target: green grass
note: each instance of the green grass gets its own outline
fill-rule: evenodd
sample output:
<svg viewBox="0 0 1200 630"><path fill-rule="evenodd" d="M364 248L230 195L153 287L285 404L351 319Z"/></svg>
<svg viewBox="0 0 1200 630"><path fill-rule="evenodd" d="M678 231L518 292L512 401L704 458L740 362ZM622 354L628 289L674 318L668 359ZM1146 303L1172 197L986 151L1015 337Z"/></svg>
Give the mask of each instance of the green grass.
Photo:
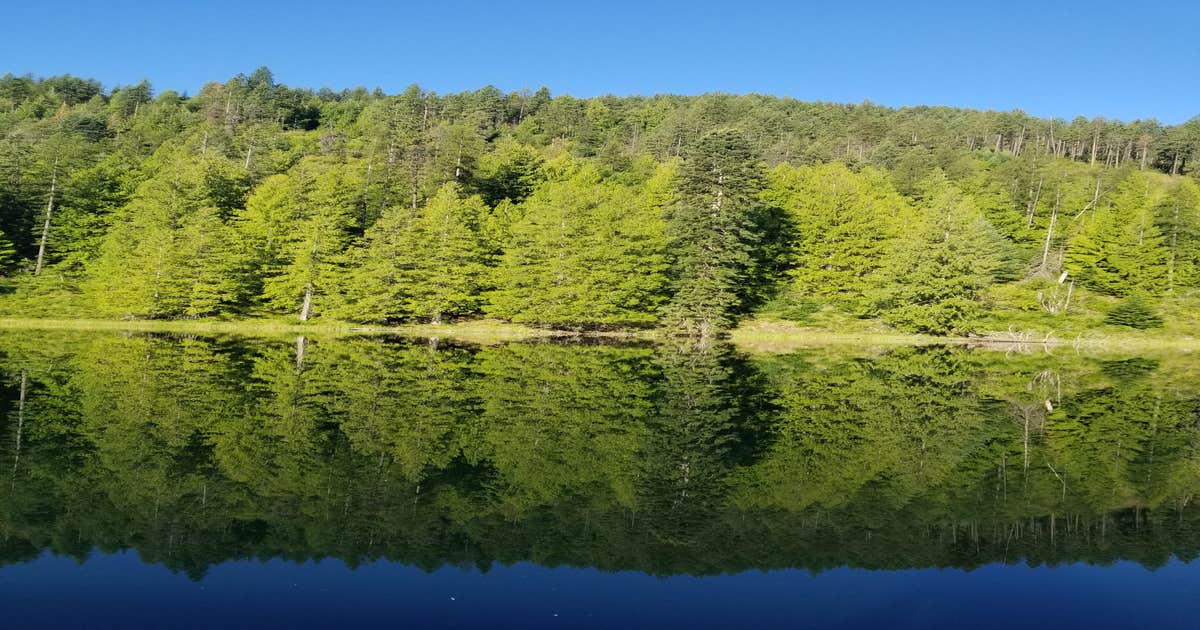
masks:
<svg viewBox="0 0 1200 630"><path fill-rule="evenodd" d="M933 344L959 344L1008 350L1064 347L1091 352L1200 349L1200 339L1175 329L1141 331L1101 325L1088 330L1047 330L1040 326L1024 327L1018 322L970 337L948 337L898 332L875 320L822 317L819 322L800 323L761 316L743 322L729 333L729 340L742 350L757 353L787 352L805 348L836 345L889 346ZM220 334L267 337L286 335L341 336L356 335L397 335L425 338L436 337L488 344L543 338L601 338L649 340L669 338L670 334L661 330L603 331L578 332L540 328L487 319L470 320L441 325L419 324L392 326L375 326L328 320L306 323L280 318L165 320L118 320L18 317L0 318L0 330L56 330L154 332L192 334Z"/></svg>

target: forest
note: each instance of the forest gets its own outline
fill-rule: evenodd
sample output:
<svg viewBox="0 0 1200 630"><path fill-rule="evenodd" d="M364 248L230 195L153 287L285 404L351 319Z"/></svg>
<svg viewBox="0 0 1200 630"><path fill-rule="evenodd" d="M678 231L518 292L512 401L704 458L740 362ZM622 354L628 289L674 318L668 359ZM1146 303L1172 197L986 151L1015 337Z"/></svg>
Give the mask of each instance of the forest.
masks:
<svg viewBox="0 0 1200 630"><path fill-rule="evenodd" d="M640 96L576 98L542 89L438 94L413 86L396 95L363 88L339 91L287 87L262 68L186 95L141 84L106 88L91 79L3 75L0 84L0 317L107 319L256 318L372 324L439 323L481 318L569 330L652 328L689 335L712 336L750 319L776 319L813 327L961 335L1003 330L1087 332L1149 330L1184 335L1200 323L1200 117L1174 126L1152 120L1048 119L1012 112L809 102L763 95Z"/></svg>
<svg viewBox="0 0 1200 630"><path fill-rule="evenodd" d="M480 346L382 337L272 339L18 331L0 332L0 565L29 561L48 550L80 559L124 549L199 579L212 566L232 559L341 559L351 566L382 559L428 568L522 562L695 575L795 567L817 571L846 566L877 569L1135 561L1152 568L1200 554L1200 512L1194 499L1200 484L1200 362L1183 352L1139 357L1004 353L934 346L744 355L721 343L517 343Z"/></svg>

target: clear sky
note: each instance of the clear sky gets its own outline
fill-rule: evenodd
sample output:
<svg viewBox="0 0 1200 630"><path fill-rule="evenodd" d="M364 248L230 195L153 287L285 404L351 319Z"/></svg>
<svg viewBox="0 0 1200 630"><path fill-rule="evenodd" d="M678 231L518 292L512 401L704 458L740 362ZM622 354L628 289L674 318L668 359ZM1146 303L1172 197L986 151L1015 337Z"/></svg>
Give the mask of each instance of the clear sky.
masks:
<svg viewBox="0 0 1200 630"><path fill-rule="evenodd" d="M281 82L294 86L343 88L361 86L395 92L412 83L440 92L474 89L489 84L508 90L545 85L555 93L576 95L729 92L754 92L837 102L871 101L892 106L930 104L1004 110L1018 108L1039 116L1102 116L1121 119L1152 118L1175 124L1200 113L1200 1L1179 1L915 1L767 2L756 0L669 2L515 0L487 2L456 0L393 1L213 0L105 1L1 0L0 73L71 74L96 78L107 86L150 80L154 87L195 93L205 81L222 80L266 64Z"/></svg>

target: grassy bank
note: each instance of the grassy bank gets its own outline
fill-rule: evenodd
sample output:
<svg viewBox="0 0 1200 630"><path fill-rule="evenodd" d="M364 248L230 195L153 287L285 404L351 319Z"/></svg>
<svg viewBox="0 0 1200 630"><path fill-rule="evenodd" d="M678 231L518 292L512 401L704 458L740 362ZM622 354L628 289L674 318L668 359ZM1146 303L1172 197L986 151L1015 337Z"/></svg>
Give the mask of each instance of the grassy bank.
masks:
<svg viewBox="0 0 1200 630"><path fill-rule="evenodd" d="M1091 351L1129 351L1171 349L1185 351L1200 350L1200 339L1194 336L1158 332L1097 330L1084 333L1064 333L1026 331L1013 328L967 337L949 337L900 333L866 323L835 329L801 325L794 322L764 318L748 320L729 333L729 340L743 350L758 353L787 352L806 348L836 345L885 346L936 344L959 344L1000 349L1066 348ZM263 337L289 335L339 336L372 334L446 338L476 343L501 343L542 338L581 339L665 339L671 336L660 330L602 331L583 332L546 329L488 319L472 320L440 325L424 324L393 326L375 326L333 321L302 323L280 319L219 320L215 319L174 320L115 320L48 318L0 318L0 330L55 330L153 332L187 334L219 334Z"/></svg>

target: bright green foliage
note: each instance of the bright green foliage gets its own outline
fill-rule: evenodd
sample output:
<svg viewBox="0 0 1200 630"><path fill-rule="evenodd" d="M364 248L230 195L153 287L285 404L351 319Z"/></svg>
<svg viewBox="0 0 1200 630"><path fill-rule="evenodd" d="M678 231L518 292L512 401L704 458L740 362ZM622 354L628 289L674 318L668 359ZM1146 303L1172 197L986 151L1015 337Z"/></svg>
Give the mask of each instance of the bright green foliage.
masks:
<svg viewBox="0 0 1200 630"><path fill-rule="evenodd" d="M1121 184L1108 207L1089 212L1082 229L1071 241L1067 250L1066 265L1069 272L1087 286L1101 293L1123 296L1139 290L1154 295L1163 291L1167 285L1169 252L1164 237L1154 222L1154 209L1159 200L1157 189L1153 188L1149 176L1135 172Z"/></svg>
<svg viewBox="0 0 1200 630"><path fill-rule="evenodd" d="M872 285L872 275L885 266L891 241L914 216L909 202L893 190L885 175L871 169L856 173L840 163L796 168L784 164L771 171L768 186L762 196L764 202L785 209L791 218L796 237L793 243L790 295L801 298L815 298L852 303L859 302Z"/></svg>
<svg viewBox="0 0 1200 630"><path fill-rule="evenodd" d="M534 148L515 141L506 141L499 144L493 152L487 154L480 160L476 180L476 185L481 195L490 205L494 205L505 199L515 202L520 202L530 195L541 178L543 159L539 152Z"/></svg>
<svg viewBox="0 0 1200 630"><path fill-rule="evenodd" d="M888 268L876 276L881 283L877 290L876 305L885 320L905 330L941 334L966 331L981 308L981 294L1003 270L1006 259L1006 243L995 231L978 210L939 170L919 183L918 207L921 216L897 243Z"/></svg>
<svg viewBox="0 0 1200 630"><path fill-rule="evenodd" d="M511 227L512 235L495 275L497 289L491 294L488 314L514 321L564 325L624 325L653 323L656 306L662 302L667 278L665 227L661 215L672 182L672 168L662 167L638 187L602 179L596 168L584 167L565 180L546 183L521 206L522 218Z"/></svg>
<svg viewBox="0 0 1200 630"><path fill-rule="evenodd" d="M1181 287L1200 287L1200 187L1192 179L1179 179L1155 208L1156 224L1164 237L1164 244L1168 251L1166 287L1169 292Z"/></svg>
<svg viewBox="0 0 1200 630"><path fill-rule="evenodd" d="M440 323L444 317L467 315L478 311L481 300L480 293L485 277L484 259L477 228L487 209L479 197L460 199L460 187L450 182L442 187L420 212L407 234L409 238L408 247L402 256L409 261L400 277L406 293L406 310L419 319Z"/></svg>
<svg viewBox="0 0 1200 630"><path fill-rule="evenodd" d="M960 330L986 305L988 326L1085 328L1101 320L1107 297L1144 291L1174 330L1191 328L1200 280L1200 122L1166 126L1150 121L1041 119L1018 112L800 102L760 95L553 97L548 90L505 93L495 88L440 95L413 85L400 92L288 88L261 67L187 96L142 84L110 88L80 77L0 77L0 230L13 245L11 261L1 261L0 313L21 315L167 318L277 314L371 322L432 321L480 314L567 328L665 325L675 333L711 335L754 313L808 320L812 325L938 331ZM932 173L957 189L965 211L934 219L925 189ZM984 306L978 288L997 284ZM32 273L44 239L42 272ZM982 262L961 263L982 250Z"/></svg>
<svg viewBox="0 0 1200 630"><path fill-rule="evenodd" d="M206 315L216 313L235 302L238 277L233 273L235 264L229 230L220 220L208 197L199 171L186 152L171 151L165 155L156 175L139 187L130 204L121 209L101 248L99 257L91 268L91 278L85 287L99 310L104 314L155 317Z"/></svg>
<svg viewBox="0 0 1200 630"><path fill-rule="evenodd" d="M320 308L317 304L322 298L336 290L341 260L350 239L349 231L355 225L355 210L360 207L361 171L353 163L337 164L318 159L306 159L284 175L274 176L265 181L248 201L246 209L236 220L250 274L262 278L263 304L272 311L297 315L305 321Z"/></svg>
<svg viewBox="0 0 1200 630"><path fill-rule="evenodd" d="M340 292L334 311L338 316L358 321L382 322L420 320L438 323L445 317L456 317L478 312L487 275L486 253L477 229L488 210L479 197L460 198L461 187L449 182L437 192L427 205L415 211L403 206L391 209L367 232L362 245L350 251L346 270L336 283Z"/></svg>
<svg viewBox="0 0 1200 630"><path fill-rule="evenodd" d="M705 575L759 569L977 567L1015 559L1043 565L1132 560L1153 568L1197 548L1200 517L1193 500L1199 480L1196 360L1182 352L1112 361L1083 353L982 353L959 347L813 349L746 356L720 344L504 344L482 347L376 338L297 340L96 334L29 330L0 333L3 423L0 527L7 533L6 562L23 562L51 552L83 559L98 549L130 548L145 560L198 579L216 564L244 558L338 558L348 563L387 561L432 568L522 561L652 573Z"/></svg>
<svg viewBox="0 0 1200 630"><path fill-rule="evenodd" d="M662 310L663 322L671 328L706 336L730 325L743 303L747 274L752 263L751 251L757 237L752 228L751 214L757 204L764 174L742 132L724 128L703 137L682 165L679 176L678 196L668 207L666 214L673 258L672 273L673 296Z"/></svg>
<svg viewBox="0 0 1200 630"><path fill-rule="evenodd" d="M1135 293L1124 299L1111 310L1107 314L1105 318L1106 323L1140 329L1162 327L1163 320L1155 311L1146 297L1139 293Z"/></svg>

